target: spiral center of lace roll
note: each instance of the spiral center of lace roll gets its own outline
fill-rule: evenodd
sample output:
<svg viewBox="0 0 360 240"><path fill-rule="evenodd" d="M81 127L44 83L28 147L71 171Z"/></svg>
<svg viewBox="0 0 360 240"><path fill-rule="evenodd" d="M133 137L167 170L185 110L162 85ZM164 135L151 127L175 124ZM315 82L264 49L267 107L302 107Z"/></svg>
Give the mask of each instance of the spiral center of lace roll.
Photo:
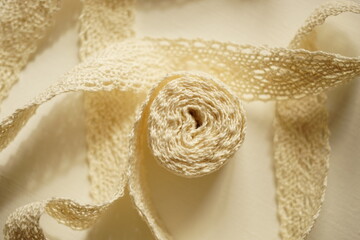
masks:
<svg viewBox="0 0 360 240"><path fill-rule="evenodd" d="M220 168L236 151L240 146L244 138L245 120L244 110L238 98L228 90L224 84L208 75L198 73L196 74L178 74L167 77L154 91L153 96L155 95L154 99L151 104L148 121L149 137L149 141L150 147L155 157L161 165L175 174L188 177L192 177L201 176L212 172Z"/></svg>

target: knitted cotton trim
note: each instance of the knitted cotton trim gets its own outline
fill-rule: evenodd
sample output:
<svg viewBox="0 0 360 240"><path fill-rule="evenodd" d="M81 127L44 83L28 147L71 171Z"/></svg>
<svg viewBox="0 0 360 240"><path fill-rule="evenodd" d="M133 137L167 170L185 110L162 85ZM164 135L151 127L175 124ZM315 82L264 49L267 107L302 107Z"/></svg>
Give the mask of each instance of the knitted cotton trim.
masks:
<svg viewBox="0 0 360 240"><path fill-rule="evenodd" d="M360 75L360 58L317 51L309 35L316 26L323 23L326 17L344 12L360 13L360 5L350 1L327 4L321 7L311 16L300 30L288 48L273 48L203 40L152 38L122 40L132 36L132 1L113 1L85 0L81 20L82 62L42 94L6 118L0 125L0 149L4 149L43 103L60 94L75 91L86 91L87 130L88 154L92 187L91 193L95 203L84 205L71 199L57 198L27 205L16 210L8 219L4 229L5 239L46 239L38 222L44 211L60 222L76 229L89 228L113 202L122 197L127 186L137 209L147 223L157 239L170 239L171 235L157 215L146 190L144 168L145 152L150 151L161 166L178 175L186 177L197 177L211 173L222 167L240 146L245 137L246 117L240 101L277 101L275 128L275 159L277 186L278 212L280 219L280 232L282 239L302 239L306 237L319 213L326 186L329 150L328 143L327 112L324 106L325 96L324 91L346 83ZM124 31L112 32L117 20Z"/></svg>

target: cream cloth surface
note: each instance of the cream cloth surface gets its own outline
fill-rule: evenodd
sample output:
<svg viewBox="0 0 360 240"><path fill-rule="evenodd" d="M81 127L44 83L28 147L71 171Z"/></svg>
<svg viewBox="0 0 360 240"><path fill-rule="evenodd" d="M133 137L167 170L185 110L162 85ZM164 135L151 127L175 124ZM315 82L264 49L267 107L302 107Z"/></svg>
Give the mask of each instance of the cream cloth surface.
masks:
<svg viewBox="0 0 360 240"><path fill-rule="evenodd" d="M155 193L154 195L156 195ZM166 221L165 220L165 222L166 222ZM195 237L195 239L196 239L196 238Z"/></svg>

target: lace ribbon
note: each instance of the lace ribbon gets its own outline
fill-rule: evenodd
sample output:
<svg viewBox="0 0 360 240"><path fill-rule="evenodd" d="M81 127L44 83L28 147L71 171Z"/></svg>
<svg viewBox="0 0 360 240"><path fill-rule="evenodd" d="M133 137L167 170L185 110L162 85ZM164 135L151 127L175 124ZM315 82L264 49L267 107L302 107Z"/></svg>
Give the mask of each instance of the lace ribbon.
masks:
<svg viewBox="0 0 360 240"><path fill-rule="evenodd" d="M274 127L274 150L275 172L277 187L278 214L280 222L280 234L283 239L302 239L306 237L314 225L316 219L319 215L321 206L324 198L327 182L329 163L330 148L329 144L328 113L326 106L326 93L321 93L318 95L312 96L308 96L298 100L277 101ZM334 2L326 5L315 10L313 14L306 20L304 25L300 28L295 36L289 45L289 48L301 48L311 50L318 50L315 42L316 36L315 28L324 23L328 16L335 16L345 12L360 13L359 4L352 2ZM317 71L317 67L313 66L313 70Z"/></svg>
<svg viewBox="0 0 360 240"><path fill-rule="evenodd" d="M360 13L360 5L352 2L342 2L325 5L312 15L296 36L289 48L260 47L215 41L159 38L130 39L119 42L116 37L95 37L108 34L105 25L120 11L126 17L120 21L131 21L131 1L123 1L118 5L111 2L90 1L84 1L82 24L86 30L87 17L92 18L86 11L96 11L96 3L103 13L93 16L107 19L100 24L89 21L94 28L104 28L100 31L84 31L81 38L89 40L93 32L95 41L101 42L94 47L83 40L82 58L91 55L67 74L56 84L25 106L17 110L0 124L0 149L4 149L14 138L40 105L60 94L75 91L87 92L86 101L90 170L92 181L92 195L96 204L82 205L71 199L57 198L27 205L18 209L9 217L4 229L5 239L46 239L39 225L39 218L44 211L60 222L76 229L89 228L113 202L124 195L126 185L137 209L147 223L157 239L171 239L170 235L157 215L146 189L143 163L148 148L162 166L176 174L188 177L196 177L208 174L220 168L242 143L245 133L245 114L239 101L278 100L275 134L275 152L278 206L281 223L280 228L282 239L302 239L308 234L319 212L325 189L328 164L328 146L327 113L324 107L324 91L348 82L360 74L360 57L346 57L336 54L292 48L302 47L307 48L311 42L306 36L328 16L348 11ZM119 36L120 40L132 35L130 29L127 34ZM309 193L308 183L313 184ZM306 143L300 148L298 143ZM125 29L130 25L122 24Z"/></svg>
<svg viewBox="0 0 360 240"><path fill-rule="evenodd" d="M8 93L11 88L18 80L18 74L20 71L26 64L30 56L36 49L38 40L42 38L46 30L51 24L53 20L53 17L60 7L60 0L42 0L34 2L19 0L8 1L2 0L0 3L1 4L0 15L0 69L0 103L6 98Z"/></svg>

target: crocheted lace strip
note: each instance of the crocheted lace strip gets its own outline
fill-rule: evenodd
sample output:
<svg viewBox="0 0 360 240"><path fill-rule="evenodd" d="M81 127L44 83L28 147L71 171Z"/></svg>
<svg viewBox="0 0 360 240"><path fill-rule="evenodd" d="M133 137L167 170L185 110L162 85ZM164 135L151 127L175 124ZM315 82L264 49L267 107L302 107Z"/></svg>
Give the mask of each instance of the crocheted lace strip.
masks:
<svg viewBox="0 0 360 240"><path fill-rule="evenodd" d="M112 91L106 93L102 92L84 93L84 105L86 116L86 127L87 157L89 165L89 174L91 186L90 193L96 203L100 203L111 200L115 192L119 190L123 191L125 186L124 175L128 162L129 136L134 122L135 110L141 101L139 94ZM111 44L133 36L134 34L132 28L134 20L133 5L133 0L83 0L83 7L80 19L80 55L82 59L89 56Z"/></svg>
<svg viewBox="0 0 360 240"><path fill-rule="evenodd" d="M227 84L242 100L279 100L291 98L299 98L321 92L330 87L334 87L347 82L359 74L360 58L354 57L348 57L322 52L313 52L301 49L295 50L282 48L257 47L249 45L239 45L231 43L225 43L214 41L177 39L173 40L160 38L147 38L127 40L122 43L114 44L100 53L96 54L69 73L68 78L63 84L78 85L76 78L81 80L83 85L90 90L95 90L100 87L107 89L132 90L139 92L146 91L163 76L172 71L193 70L203 71L216 76Z"/></svg>
<svg viewBox="0 0 360 240"><path fill-rule="evenodd" d="M187 69L197 69L197 66L202 66L202 70L212 73L217 78L223 81L231 91L236 93L239 97L245 96L240 91L243 81L249 85L253 83L252 87L257 93L253 99L260 99L261 94L268 93L267 89L257 89L258 83L252 78L224 78L220 76L237 76L240 68L248 71L255 68L259 69L259 60L253 61L259 56L273 58L272 64L277 59L281 63L286 62L289 67L289 72L284 73L284 68L274 68L273 75L286 76L283 82L289 82L288 78L292 79L292 73L297 77L299 72L302 79L312 79L313 72L308 69L315 65L322 66L326 64L327 71L318 71L326 75L318 76L323 83L322 90L350 81L354 76L359 75L360 62L358 58L348 58L332 54L320 52L311 52L304 50L291 50L283 48L261 48L250 46L239 46L232 43L228 46L236 46L238 50L250 49L252 54L238 54L238 61L243 68L238 65L227 71L214 72L215 67L220 63L204 65L202 58L197 57L196 53L200 52L204 57L203 51L196 51L195 45L202 42L201 49L208 45L218 44L223 47L216 51L210 50L207 57L211 56L222 61L228 59L215 57L229 54L224 53L225 43L194 40L145 39L128 41L114 45L84 62L65 75L61 81L36 98L29 104L18 110L3 121L0 127L0 149L5 148L40 105L59 94L71 91L86 91L97 92L102 91L141 92L148 93L148 87L162 79L166 72L176 71L179 66L167 58L170 54L178 60L175 56L185 56L179 49L185 41L195 47L194 52L187 57L193 60L195 64L188 65ZM106 202L102 205L82 205L68 199L55 199L47 203L46 209L49 214L65 224L78 229L90 226L107 207L111 201ZM282 88L272 93L273 100L279 97L285 98L294 96L283 94L291 91L298 85L285 84ZM310 82L303 87L303 94L312 94L321 91ZM333 81L328 76L332 76L330 68L343 81ZM113 199L120 197L123 192L114 192ZM12 225L8 224L4 232L12 232ZM138 208L144 213L144 208L137 201ZM299 55L303 60L301 65L297 64ZM123 185L126 179L120 179L119 186ZM263 68L272 67L268 64L262 64ZM343 67L347 70L343 72L338 67ZM232 80L238 84L227 84ZM134 199L141 198L141 196L136 197L133 190ZM162 232L158 228L153 232ZM24 227L24 231L30 230ZM137 182L133 180L132 185ZM353 69L348 68L353 65Z"/></svg>
<svg viewBox="0 0 360 240"><path fill-rule="evenodd" d="M149 147L160 164L177 174L188 176L196 176L194 169L205 169L201 174L214 171L224 163L226 157L231 155L237 149L243 138L243 134L236 136L235 131L228 130L233 140L228 142L230 149L222 148L224 154L214 162L211 157L191 159L190 166L175 154L165 152L165 156L173 156L168 159L162 155L163 148L156 137L166 137L167 134L154 134L162 128L156 125L155 119L162 119L161 109L170 109L165 106L169 101L159 101L167 98L169 92L176 91L176 87L189 85L196 93L203 91L207 93L209 89L218 89L220 102L224 102L224 96L235 101L226 101L230 104L237 104L232 92L244 100L269 100L297 98L320 93L327 89L347 82L359 75L360 58L350 58L328 53L280 48L254 47L214 41L180 39L176 40L147 38L116 43L103 51L98 52L64 76L62 80L27 105L17 111L2 122L0 129L0 149L5 148L41 104L60 94L72 91L81 91L113 95L115 100L117 94L121 96L139 94L133 98L137 104L141 102L145 93L169 72L181 70L201 70L209 74L180 73L170 74L152 90L138 116L132 136L130 164L126 159L120 169L128 169L128 175L117 178L118 188L103 187L114 191L111 198L97 205L84 205L69 199L52 199L34 210L28 205L19 209L9 217L4 231L7 239L17 239L22 236L34 236L38 239L45 239L38 224L38 220L44 208L52 216L62 223L77 229L82 229L91 226L112 201L122 196L122 190L129 176L130 192L140 213L147 222L158 239L166 239L171 238L157 218L143 182L144 178L141 163L146 146L142 145L145 141L140 136L151 139ZM214 116L193 108L183 112L180 122L190 130L179 138L201 137L201 127L205 120ZM233 108L218 109L215 104L214 109L227 116L243 116L242 110L236 115ZM132 101L133 99L121 98L125 101L116 103L119 108L110 108L99 115L111 111L119 111ZM243 129L245 117L237 118L228 127ZM114 129L119 135L110 135L114 142L121 142L123 132ZM116 156L120 153L112 153L118 146L114 146L101 157L111 155ZM176 119L166 119L169 126L177 126ZM109 127L116 123L116 118L109 118ZM181 145L177 145L181 151L193 151ZM148 134L142 135L137 130L146 131L147 126ZM224 87L216 78L224 82L228 87ZM113 100L104 103L111 106ZM16 224L23 221L20 229ZM167 132L172 136L170 127ZM128 125L123 129L132 127ZM150 112L146 112L148 107Z"/></svg>
<svg viewBox="0 0 360 240"><path fill-rule="evenodd" d="M274 144L274 149L275 173L277 184L277 191L278 213L280 224L280 234L283 240L304 239L308 234L312 228L320 212L321 206L324 200L324 196L327 183L327 178L329 166L329 156L330 150L329 141L328 114L325 103L326 103L326 93L322 93L317 96L310 96L297 100L278 101L276 106ZM345 2L337 2L325 4L316 10L306 21L303 27L302 26L290 44L289 48L303 48L311 50L316 50L316 45L314 41L315 27L322 24L328 16L335 16L344 12L360 13L360 5L354 2L347 1Z"/></svg>
<svg viewBox="0 0 360 240"><path fill-rule="evenodd" d="M45 0L35 1L13 0L1 0L0 3L0 103L6 98L10 89L17 81L19 72L26 64L30 56L35 50L39 39L43 37L45 31L52 22L53 17L59 8L60 0Z"/></svg>
<svg viewBox="0 0 360 240"><path fill-rule="evenodd" d="M4 229L4 238L14 240L23 239L27 239L42 240L46 238L39 224L40 217L44 213L44 209L45 203L43 202L36 202L29 204L19 208L9 216L6 222Z"/></svg>
<svg viewBox="0 0 360 240"><path fill-rule="evenodd" d="M0 149L4 148L14 137L39 105L59 94L71 91L88 91L92 92L117 90L122 91L133 91L137 93L146 92L167 73L184 69L184 63L179 66L173 63L180 60L170 60L167 56L171 54L176 58L183 55L178 46L185 42L194 45L201 40L186 40L152 39L145 39L126 41L113 45L83 62L63 76L60 81L52 86L25 106L4 119L1 125ZM344 57L336 54L303 50L292 50L284 48L272 48L236 45L231 43L230 46L237 46L238 52L251 50L251 54L241 55L239 52L236 62L240 62L233 68L225 68L224 71L215 72L214 68L225 60L230 61L233 57L222 58L212 64L203 65L203 60L196 54L198 50L206 58L212 57L217 60L217 55L229 55L221 48L216 52L212 50L207 55L194 47L193 53L187 53L188 59L192 60L194 65L186 66L187 70L199 70L199 66L206 72L221 80L243 100L270 100L261 96L269 93L269 88L261 87L263 82L253 75L241 75L245 78L235 78L229 76L239 76L239 71L247 72L255 68L261 70L269 68L274 65L283 65L283 68L275 68L271 71L272 75L285 78L275 80L285 84L279 88L275 88L270 96L272 100L297 98L298 96L313 95L326 90L348 82L360 74L360 57ZM299 76L306 82L302 87L302 92L296 89L299 85L295 82L293 85L291 79ZM221 44L226 47L226 43L202 40L202 45ZM259 58L268 58L275 59L270 63L259 63ZM254 93L250 99L241 90ZM269 85L277 82L273 79L269 79ZM288 94L290 92L300 92L296 95ZM319 69L316 73L311 68ZM266 50L266 55L261 54Z"/></svg>
<svg viewBox="0 0 360 240"><path fill-rule="evenodd" d="M81 47L80 50L80 55L82 59L86 58L96 52L105 48L110 44L134 36L133 26L134 20L134 0L82 0L83 6L80 18L80 31L79 35Z"/></svg>

